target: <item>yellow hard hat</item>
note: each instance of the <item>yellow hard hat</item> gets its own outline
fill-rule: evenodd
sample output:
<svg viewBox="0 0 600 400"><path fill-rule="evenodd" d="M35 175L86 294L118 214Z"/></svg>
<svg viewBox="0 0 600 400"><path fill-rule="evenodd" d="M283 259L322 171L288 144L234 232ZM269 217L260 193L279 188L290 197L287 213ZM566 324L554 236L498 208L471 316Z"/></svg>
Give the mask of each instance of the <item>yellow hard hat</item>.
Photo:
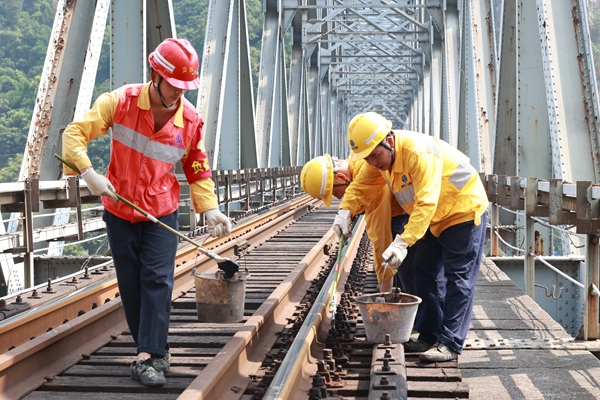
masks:
<svg viewBox="0 0 600 400"><path fill-rule="evenodd" d="M355 161L363 159L369 155L375 148L387 135L391 131L392 123L390 120L386 120L383 116L375 112L367 112L356 116L350 121L348 129L348 142L351 149L350 160Z"/></svg>
<svg viewBox="0 0 600 400"><path fill-rule="evenodd" d="M311 197L323 200L325 205L328 206L332 203L332 196L334 176L334 169L332 157L328 154L316 157L307 162L303 167L300 177L301 185L304 191L310 195Z"/></svg>

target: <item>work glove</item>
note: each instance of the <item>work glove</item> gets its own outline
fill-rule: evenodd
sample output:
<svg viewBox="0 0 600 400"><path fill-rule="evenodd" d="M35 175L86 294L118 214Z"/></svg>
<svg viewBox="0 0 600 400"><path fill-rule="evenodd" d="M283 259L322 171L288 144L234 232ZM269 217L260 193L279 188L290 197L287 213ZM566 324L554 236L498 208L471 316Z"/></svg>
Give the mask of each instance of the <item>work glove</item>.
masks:
<svg viewBox="0 0 600 400"><path fill-rule="evenodd" d="M345 235L346 237L350 237L351 233L350 227L352 219L350 211L344 209L340 209L337 214L334 220L332 228L339 235Z"/></svg>
<svg viewBox="0 0 600 400"><path fill-rule="evenodd" d="M106 176L98 174L92 167L81 174L81 176L87 184L88 188L93 195L98 196L110 196L113 200L118 202L119 200L116 194L113 186Z"/></svg>
<svg viewBox="0 0 600 400"><path fill-rule="evenodd" d="M217 207L213 209L209 209L204 212L206 219L208 229L211 236L215 237L219 237L229 235L231 232L232 225L230 219L221 212Z"/></svg>
<svg viewBox="0 0 600 400"><path fill-rule="evenodd" d="M404 239L400 235L396 235L395 239L385 251L382 255L384 261L381 265L385 267L383 268L397 269L405 259L407 255L408 249L408 245Z"/></svg>

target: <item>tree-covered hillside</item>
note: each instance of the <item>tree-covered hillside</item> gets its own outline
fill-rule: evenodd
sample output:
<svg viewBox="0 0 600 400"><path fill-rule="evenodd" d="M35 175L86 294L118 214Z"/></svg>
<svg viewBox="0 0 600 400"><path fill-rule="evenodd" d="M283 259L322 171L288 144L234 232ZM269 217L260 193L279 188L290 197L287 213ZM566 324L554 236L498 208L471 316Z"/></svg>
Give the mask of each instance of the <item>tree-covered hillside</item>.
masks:
<svg viewBox="0 0 600 400"><path fill-rule="evenodd" d="M56 10L57 0L12 0L0 2L0 60L4 61L0 65L0 150L0 182L11 182L17 179L32 117L33 108ZM200 54L203 50L208 0L172 0L175 17L177 36L188 39ZM259 63L261 35L263 20L261 0L247 0L247 14L253 73L256 80ZM107 29L95 86L94 99L103 92L109 90L109 37ZM107 169L109 140L96 140L89 146L89 153L96 168L101 171ZM192 91L185 95L195 104L197 97L197 91Z"/></svg>
<svg viewBox="0 0 600 400"><path fill-rule="evenodd" d="M54 17L56 1L51 0L0 1L0 69L0 150L0 178L4 181L14 181L18 174L32 115L34 102L38 87L39 79L42 70Z"/></svg>

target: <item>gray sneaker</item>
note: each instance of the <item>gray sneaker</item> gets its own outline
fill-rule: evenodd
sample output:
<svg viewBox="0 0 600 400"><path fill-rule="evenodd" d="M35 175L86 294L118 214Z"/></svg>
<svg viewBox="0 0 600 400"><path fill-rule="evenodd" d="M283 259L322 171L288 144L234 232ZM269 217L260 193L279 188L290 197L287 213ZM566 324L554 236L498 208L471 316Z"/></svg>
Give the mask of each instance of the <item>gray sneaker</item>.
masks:
<svg viewBox="0 0 600 400"><path fill-rule="evenodd" d="M151 358L147 360L139 361L132 362L131 369L131 378L134 380L141 381L141 383L147 386L159 387L164 385L166 381L163 371L160 371L153 367Z"/></svg>
<svg viewBox="0 0 600 400"><path fill-rule="evenodd" d="M417 340L411 339L403 344L405 352L408 353L421 353L426 351L430 349L431 348L431 344L421 340Z"/></svg>
<svg viewBox="0 0 600 400"><path fill-rule="evenodd" d="M171 357L170 353L166 353L165 357L159 358L152 358L152 365L155 369L164 373L165 374L167 374L170 370Z"/></svg>
<svg viewBox="0 0 600 400"><path fill-rule="evenodd" d="M452 350L444 344L437 342L430 349L423 353L419 355L419 360L426 362L442 362L454 360L458 359L458 353Z"/></svg>

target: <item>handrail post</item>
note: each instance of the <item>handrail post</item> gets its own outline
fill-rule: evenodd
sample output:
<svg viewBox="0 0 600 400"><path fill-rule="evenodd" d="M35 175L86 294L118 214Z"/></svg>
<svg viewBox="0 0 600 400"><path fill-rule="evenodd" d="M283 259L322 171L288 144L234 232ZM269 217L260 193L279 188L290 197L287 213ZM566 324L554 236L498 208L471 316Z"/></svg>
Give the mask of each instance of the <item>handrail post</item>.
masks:
<svg viewBox="0 0 600 400"><path fill-rule="evenodd" d="M34 259L33 220L33 212L39 211L39 201L36 205L33 199L32 191L34 186L38 185L39 181L35 180L35 183L32 183L32 179L27 178L24 182L23 201L23 244L25 252L24 257L24 263L25 287L30 288L35 285L34 278ZM40 191L36 191L36 197L38 192Z"/></svg>
<svg viewBox="0 0 600 400"><path fill-rule="evenodd" d="M598 239L598 235L594 234L587 234L586 239L585 270L585 288L588 288L587 293L584 289L584 310L583 333L583 340L591 340L599 338L599 299L596 293L592 290L593 286L599 287L599 262Z"/></svg>
<svg viewBox="0 0 600 400"><path fill-rule="evenodd" d="M586 233L585 273L584 280L585 281L583 312L583 340L597 339L599 335L599 301L598 297L593 290L593 284L598 288L599 278L598 232L598 218L600 214L600 201L592 199L591 195L592 185L591 181L577 181L576 227L578 233Z"/></svg>
<svg viewBox="0 0 600 400"><path fill-rule="evenodd" d="M485 181L486 185L486 192L491 205L489 208L490 218L489 220L490 224L489 234L490 242L490 250L489 252L490 256L498 256L500 252L499 251L497 228L499 223L499 212L500 208L497 203L497 176L493 175L488 175Z"/></svg>
<svg viewBox="0 0 600 400"><path fill-rule="evenodd" d="M535 215L537 204L537 178L527 178L525 192L525 211L524 236L525 242L524 246L525 250L524 263L524 285L526 294L535 300L535 256L535 237L534 220L530 217Z"/></svg>

